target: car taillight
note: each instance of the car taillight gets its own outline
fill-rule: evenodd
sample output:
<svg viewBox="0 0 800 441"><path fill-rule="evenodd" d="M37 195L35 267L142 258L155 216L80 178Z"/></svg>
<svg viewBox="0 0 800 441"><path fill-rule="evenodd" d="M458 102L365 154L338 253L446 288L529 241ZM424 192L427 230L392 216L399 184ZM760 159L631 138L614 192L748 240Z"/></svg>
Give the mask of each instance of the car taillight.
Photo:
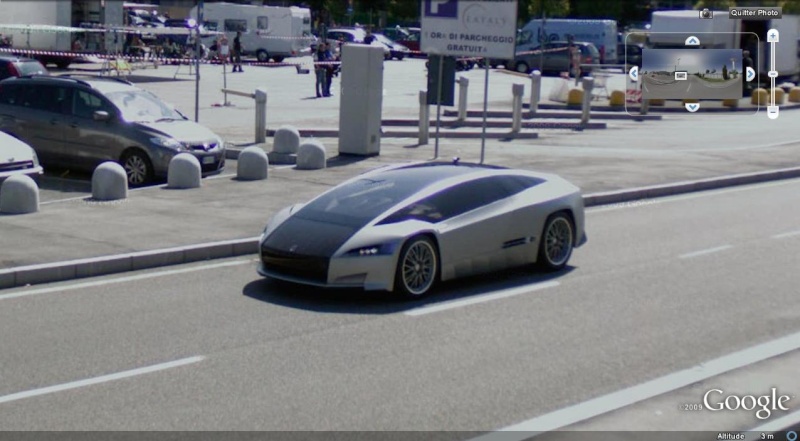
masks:
<svg viewBox="0 0 800 441"><path fill-rule="evenodd" d="M16 77L20 76L20 72L19 71L13 63L9 63L8 68L9 72L11 76Z"/></svg>

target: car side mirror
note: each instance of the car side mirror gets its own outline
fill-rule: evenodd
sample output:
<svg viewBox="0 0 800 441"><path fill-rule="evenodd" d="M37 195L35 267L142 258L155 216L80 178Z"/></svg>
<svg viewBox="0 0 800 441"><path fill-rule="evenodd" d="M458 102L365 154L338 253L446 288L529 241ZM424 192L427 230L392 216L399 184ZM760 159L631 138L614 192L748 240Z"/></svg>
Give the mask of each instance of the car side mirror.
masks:
<svg viewBox="0 0 800 441"><path fill-rule="evenodd" d="M100 111L96 111L93 113L93 117L94 121L106 121L110 120L110 116L108 112L106 111L98 110Z"/></svg>

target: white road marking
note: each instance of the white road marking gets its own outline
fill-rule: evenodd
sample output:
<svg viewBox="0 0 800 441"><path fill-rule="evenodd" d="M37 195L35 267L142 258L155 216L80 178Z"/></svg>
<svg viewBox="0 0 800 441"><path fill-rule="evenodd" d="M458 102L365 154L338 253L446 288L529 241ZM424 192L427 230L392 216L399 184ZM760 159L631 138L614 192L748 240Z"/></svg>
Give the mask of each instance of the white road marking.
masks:
<svg viewBox="0 0 800 441"><path fill-rule="evenodd" d="M680 255L679 258L684 259L692 258L709 254L711 254L727 250L734 247L731 245L725 245L721 246L697 251Z"/></svg>
<svg viewBox="0 0 800 441"><path fill-rule="evenodd" d="M196 356L150 366L82 380L26 391L3 396L0 396L0 404L38 396L108 382L132 377L160 371L173 368L195 363L201 361L205 358L201 356Z"/></svg>
<svg viewBox="0 0 800 441"><path fill-rule="evenodd" d="M632 201L591 207L587 207L584 211L588 214L653 205L664 203L681 201L699 198L717 196L723 194L753 190L760 190L766 188L797 184L800 184L800 179L790 179L773 182L749 184L735 187L703 191L671 196L643 199Z"/></svg>
<svg viewBox="0 0 800 441"><path fill-rule="evenodd" d="M224 262L171 270L155 272L150 272L143 274L75 284L63 286L57 286L16 292L9 294L0 296L0 301L23 297L65 291L88 288L106 285L123 283L153 278L200 271L217 268L250 264L257 259L241 260Z"/></svg>
<svg viewBox="0 0 800 441"><path fill-rule="evenodd" d="M783 337L711 360L694 367L680 371L637 385L524 421L472 439L471 441L519 441L529 439L541 433L558 429L625 407L644 400L670 392L690 385L782 354L800 349L800 332Z"/></svg>
<svg viewBox="0 0 800 441"><path fill-rule="evenodd" d="M211 180L223 178L231 178L236 176L238 175L234 173L232 174L223 174L211 176L204 178L206 180Z"/></svg>
<svg viewBox="0 0 800 441"><path fill-rule="evenodd" d="M434 305L417 308L404 312L405 315L412 316L419 316L461 307L490 301L510 297L543 289L555 287L561 284L555 281L549 282L542 282L506 289L489 294L481 295L460 300L452 301Z"/></svg>
<svg viewBox="0 0 800 441"><path fill-rule="evenodd" d="M749 430L749 432L771 432L780 431L798 424L800 424L800 411L796 411L782 417L772 420L755 428Z"/></svg>
<svg viewBox="0 0 800 441"><path fill-rule="evenodd" d="M775 239L780 239L797 236L800 235L800 230L795 230L797 231L793 231L774 235L771 237Z"/></svg>

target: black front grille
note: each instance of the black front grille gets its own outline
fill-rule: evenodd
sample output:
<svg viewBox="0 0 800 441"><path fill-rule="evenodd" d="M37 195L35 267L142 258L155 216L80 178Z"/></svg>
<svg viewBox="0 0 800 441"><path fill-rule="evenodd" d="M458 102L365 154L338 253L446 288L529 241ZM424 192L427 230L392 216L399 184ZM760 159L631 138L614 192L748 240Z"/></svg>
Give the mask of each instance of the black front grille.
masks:
<svg viewBox="0 0 800 441"><path fill-rule="evenodd" d="M208 151L212 150L217 147L217 143L215 142L208 142L210 143L197 144L193 144L188 146L191 150L202 151Z"/></svg>
<svg viewBox="0 0 800 441"><path fill-rule="evenodd" d="M11 162L3 164L0 164L0 172L12 171L29 169L34 167L33 160L23 161Z"/></svg>
<svg viewBox="0 0 800 441"><path fill-rule="evenodd" d="M266 247L262 247L261 252L261 256L262 262L266 270L282 275L299 278L320 283L326 283L328 274L329 258L325 257L307 256Z"/></svg>

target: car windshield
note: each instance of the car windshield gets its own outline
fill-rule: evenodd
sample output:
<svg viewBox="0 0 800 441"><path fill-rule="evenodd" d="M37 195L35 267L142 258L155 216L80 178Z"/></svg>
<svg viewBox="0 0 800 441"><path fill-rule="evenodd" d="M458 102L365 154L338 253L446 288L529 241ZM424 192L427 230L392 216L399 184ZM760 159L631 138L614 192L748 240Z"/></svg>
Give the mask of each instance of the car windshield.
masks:
<svg viewBox="0 0 800 441"><path fill-rule="evenodd" d="M47 74L48 72L44 66L40 62L36 61L24 61L26 62L21 62L15 65L18 71L19 71L19 75L22 76L37 74Z"/></svg>
<svg viewBox="0 0 800 441"><path fill-rule="evenodd" d="M296 216L304 219L338 224L356 228L360 228L386 211L434 182L452 175L474 171L468 167L409 167L401 169L387 171L370 177L365 177L340 186L314 200L301 209Z"/></svg>
<svg viewBox="0 0 800 441"><path fill-rule="evenodd" d="M120 111L124 120L132 122L149 122L169 120L182 120L183 118L177 111L162 101L154 95L144 90L127 90L108 93L107 96Z"/></svg>

